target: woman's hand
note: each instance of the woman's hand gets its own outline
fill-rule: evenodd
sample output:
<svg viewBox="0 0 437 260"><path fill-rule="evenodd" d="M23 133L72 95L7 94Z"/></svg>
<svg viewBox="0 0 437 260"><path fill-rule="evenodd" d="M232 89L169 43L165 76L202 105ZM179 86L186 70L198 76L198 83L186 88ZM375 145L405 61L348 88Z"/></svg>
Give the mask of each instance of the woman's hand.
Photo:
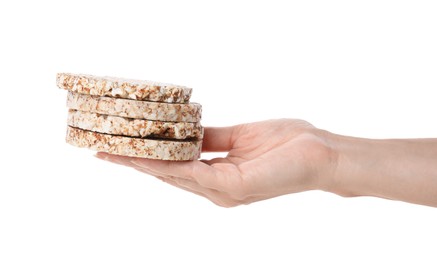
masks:
<svg viewBox="0 0 437 260"><path fill-rule="evenodd" d="M239 125L231 127L205 128L203 147L203 152L229 152L225 158L215 158L211 160L206 160L182 162L154 160L119 156L98 152L97 157L117 163L132 167L140 171L154 176L172 185L204 197L221 206L228 207L250 203L286 194L315 189L323 189L329 186L337 164L337 155L329 146L324 137L325 132L315 128L310 124L302 120L280 119Z"/></svg>

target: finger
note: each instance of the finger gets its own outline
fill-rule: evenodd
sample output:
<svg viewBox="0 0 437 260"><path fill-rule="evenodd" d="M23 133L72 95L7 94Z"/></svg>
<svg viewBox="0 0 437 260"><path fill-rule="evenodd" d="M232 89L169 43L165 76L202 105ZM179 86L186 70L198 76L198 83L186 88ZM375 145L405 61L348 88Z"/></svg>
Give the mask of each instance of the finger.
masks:
<svg viewBox="0 0 437 260"><path fill-rule="evenodd" d="M233 126L229 127L205 127L204 132L204 137L202 147L202 151L207 152L222 152L229 151L232 147L234 142L236 130L237 130L239 126Z"/></svg>
<svg viewBox="0 0 437 260"><path fill-rule="evenodd" d="M156 172L153 172L147 169L142 168L137 166L135 169L138 171L139 171L148 175L150 175L154 177L161 178L167 178L169 177L174 178L176 177L161 174Z"/></svg>
<svg viewBox="0 0 437 260"><path fill-rule="evenodd" d="M157 176L156 178L157 178L164 182L173 186L181 189L195 194L199 196L201 196L208 199L208 197L204 196L206 195L202 193L195 190L190 189L186 187L182 186L178 184L173 180L169 178Z"/></svg>
<svg viewBox="0 0 437 260"><path fill-rule="evenodd" d="M255 202L267 199L265 196L256 195L254 196L249 196L243 200L240 200L232 198L227 194L212 189L208 189L203 187L192 181L181 179L173 178L155 177L173 186L195 194L203 197L209 200L217 205L224 207L230 207L239 205L243 204L247 205Z"/></svg>
<svg viewBox="0 0 437 260"><path fill-rule="evenodd" d="M148 174L156 177L172 185L191 192L204 197L208 199L214 203L220 206L226 207L235 206L241 204L241 202L230 197L226 192L226 188L218 180L222 182L226 181L226 177L225 174L220 175L221 173L206 173L192 172L193 179L183 178L176 177L175 174L164 173L158 170L144 167L143 163L137 170ZM218 190L213 187L219 187L223 190Z"/></svg>
<svg viewBox="0 0 437 260"><path fill-rule="evenodd" d="M164 179L164 181L174 186L191 192L202 196L206 198L215 204L224 207L230 207L239 205L240 203L230 198L226 194L216 190L205 188L194 182L189 180L175 178L173 179Z"/></svg>
<svg viewBox="0 0 437 260"><path fill-rule="evenodd" d="M168 176L157 173L155 173L148 171L143 168L135 168L139 171L150 175L156 177L156 178L173 186L181 189L195 194L203 197L211 201L210 196L208 196L203 192L207 190L208 189L203 188L197 184L197 185L192 181L191 180L183 179L172 176Z"/></svg>
<svg viewBox="0 0 437 260"><path fill-rule="evenodd" d="M173 182L178 184L178 185L199 193L201 193L208 196L209 197L215 197L219 196L221 192L210 188L204 187L200 185L196 182L191 180L176 178L170 178Z"/></svg>
<svg viewBox="0 0 437 260"><path fill-rule="evenodd" d="M152 176L161 179L184 179L182 178L181 178L173 176L167 174L163 174L155 171L152 171L149 169L142 168L137 166L135 169L141 172ZM186 179L184 180L188 180L190 179Z"/></svg>
<svg viewBox="0 0 437 260"><path fill-rule="evenodd" d="M101 152L99 152L95 154L96 159L97 158L100 159L113 163L125 166L132 167L137 167L135 164L131 163L132 158L130 157L117 155Z"/></svg>
<svg viewBox="0 0 437 260"><path fill-rule="evenodd" d="M214 169L211 174L202 174L198 173L193 175L194 179L202 186L221 191L227 193L236 189L236 187L240 187L243 179L237 165L230 163L220 163L216 162L216 163L211 164L210 168Z"/></svg>
<svg viewBox="0 0 437 260"><path fill-rule="evenodd" d="M240 173L236 172L237 167L232 164L228 164L224 163L211 166L200 161L191 161L185 162L156 160L139 158L132 158L132 163L148 172L162 176L171 177L169 176L185 179L193 180L201 186L212 189L223 191L228 189L227 184L229 184L232 178L239 178L239 176L232 176Z"/></svg>
<svg viewBox="0 0 437 260"><path fill-rule="evenodd" d="M213 168L206 164L196 160L194 161L167 161L150 159L138 158L131 158L131 163L136 165L138 167L142 168L147 171L164 176L171 176L186 179L194 179L194 175L205 174L214 175L214 168Z"/></svg>
<svg viewBox="0 0 437 260"><path fill-rule="evenodd" d="M200 185L192 179L181 178L173 176L174 175L163 174L159 172L151 171L147 169L143 168L137 168L138 171L151 175L162 180L165 180L166 182L170 182L174 184L178 184L178 186L182 186L191 191L195 191L198 193L207 194L218 193L219 191L211 189L211 188L204 187Z"/></svg>

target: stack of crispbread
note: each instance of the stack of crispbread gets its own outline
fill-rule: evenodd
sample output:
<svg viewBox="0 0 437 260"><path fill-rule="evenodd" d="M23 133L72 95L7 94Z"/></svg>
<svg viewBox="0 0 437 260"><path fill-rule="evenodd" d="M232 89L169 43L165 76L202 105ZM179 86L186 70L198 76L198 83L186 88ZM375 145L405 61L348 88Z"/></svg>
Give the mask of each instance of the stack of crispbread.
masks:
<svg viewBox="0 0 437 260"><path fill-rule="evenodd" d="M98 151L127 156L166 160L193 160L198 159L200 155L203 135L203 129L200 123L201 117L201 105L189 102L193 89L181 86L148 81L95 76L80 74L58 73L57 78L57 86L68 91L67 103L68 111L67 143L80 147L86 147Z"/></svg>

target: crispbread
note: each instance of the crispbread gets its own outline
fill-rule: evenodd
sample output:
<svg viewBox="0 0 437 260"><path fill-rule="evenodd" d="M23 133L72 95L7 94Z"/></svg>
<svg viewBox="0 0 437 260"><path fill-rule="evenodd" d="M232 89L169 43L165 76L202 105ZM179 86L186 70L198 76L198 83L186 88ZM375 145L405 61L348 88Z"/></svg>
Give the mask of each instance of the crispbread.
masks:
<svg viewBox="0 0 437 260"><path fill-rule="evenodd" d="M152 159L169 160L182 161L198 159L200 155L202 140L192 141L160 140L153 139L135 138L120 136L116 136L79 129L68 126L67 129L66 142L74 146L88 148L97 151L126 156L147 158Z"/></svg>
<svg viewBox="0 0 437 260"><path fill-rule="evenodd" d="M57 75L57 87L82 94L105 96L138 100L142 100L173 103L188 103L193 89L187 87L164 83L140 80L127 79L111 77L103 77L81 74L59 73Z"/></svg>
<svg viewBox="0 0 437 260"><path fill-rule="evenodd" d="M199 139L203 139L203 129L200 123L180 122L166 122L127 118L115 116L105 115L89 112L74 110L70 109L68 113L68 125L74 127L86 130L115 135L121 135L133 137L153 137L177 139L185 139L190 138Z"/></svg>
<svg viewBox="0 0 437 260"><path fill-rule="evenodd" d="M76 93L69 91L67 98L67 106L72 109L110 115L132 118L152 120L171 122L199 122L201 118L201 105L197 103L179 104L142 101L117 98L94 96Z"/></svg>

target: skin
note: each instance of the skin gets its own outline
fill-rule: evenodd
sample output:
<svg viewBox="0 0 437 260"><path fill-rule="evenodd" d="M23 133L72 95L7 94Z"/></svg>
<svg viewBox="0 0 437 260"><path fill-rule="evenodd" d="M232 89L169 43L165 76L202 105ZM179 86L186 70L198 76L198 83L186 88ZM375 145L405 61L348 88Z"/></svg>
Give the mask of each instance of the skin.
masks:
<svg viewBox="0 0 437 260"><path fill-rule="evenodd" d="M251 203L287 194L311 190L321 190L334 193L345 197L364 196L372 196L437 207L437 139L406 139L378 140L341 136L316 128L306 121L291 119L279 119L224 127L206 127L203 145L203 152L229 152L225 158L215 158L211 160L200 160L184 162L165 161L128 157L99 153L95 156L101 159L124 165L154 176L169 184L207 198L219 206L228 207Z"/></svg>

